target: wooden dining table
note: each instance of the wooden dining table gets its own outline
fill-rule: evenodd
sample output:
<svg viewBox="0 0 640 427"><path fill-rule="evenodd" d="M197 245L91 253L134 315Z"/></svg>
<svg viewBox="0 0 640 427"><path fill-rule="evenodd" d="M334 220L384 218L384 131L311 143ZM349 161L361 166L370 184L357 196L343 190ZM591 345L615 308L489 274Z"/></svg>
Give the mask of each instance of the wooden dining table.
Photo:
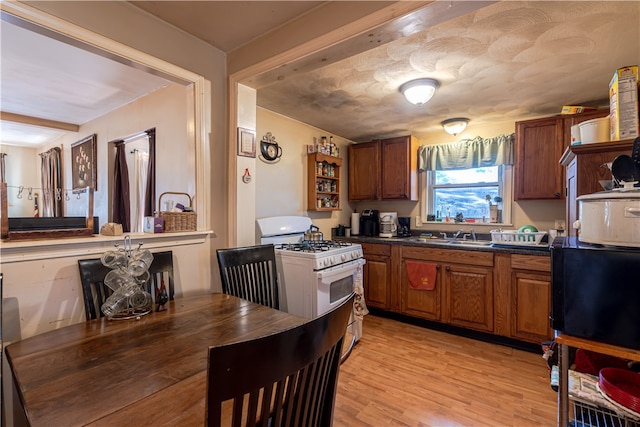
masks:
<svg viewBox="0 0 640 427"><path fill-rule="evenodd" d="M13 343L6 347L6 356L13 375L14 425L49 426L200 426L204 424L208 357L208 348L212 346L253 339L301 325L306 319L224 294L208 294L200 296L177 299L167 304L167 311L151 313L136 320L108 320L104 318L65 327Z"/></svg>

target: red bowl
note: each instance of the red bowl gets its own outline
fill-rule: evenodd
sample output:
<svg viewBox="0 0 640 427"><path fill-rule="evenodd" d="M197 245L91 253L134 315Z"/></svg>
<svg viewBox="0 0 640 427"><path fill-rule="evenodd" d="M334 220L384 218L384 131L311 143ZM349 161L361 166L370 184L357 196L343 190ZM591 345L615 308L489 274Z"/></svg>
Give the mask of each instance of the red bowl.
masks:
<svg viewBox="0 0 640 427"><path fill-rule="evenodd" d="M640 374L634 372L629 370L617 368L602 368L599 374L599 384L602 391L613 400L623 406L630 409L635 412L640 412Z"/></svg>

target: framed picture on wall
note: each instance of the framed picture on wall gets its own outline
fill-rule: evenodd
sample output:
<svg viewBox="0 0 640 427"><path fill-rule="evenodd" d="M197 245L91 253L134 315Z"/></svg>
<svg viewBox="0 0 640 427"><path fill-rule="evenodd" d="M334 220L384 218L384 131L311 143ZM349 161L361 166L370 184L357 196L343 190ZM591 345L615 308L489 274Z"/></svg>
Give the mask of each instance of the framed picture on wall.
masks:
<svg viewBox="0 0 640 427"><path fill-rule="evenodd" d="M71 145L71 156L72 186L73 190L82 190L89 187L97 191L97 135L93 134Z"/></svg>
<svg viewBox="0 0 640 427"><path fill-rule="evenodd" d="M240 127L238 127L238 155L248 157L255 158L256 154L255 131L254 131Z"/></svg>

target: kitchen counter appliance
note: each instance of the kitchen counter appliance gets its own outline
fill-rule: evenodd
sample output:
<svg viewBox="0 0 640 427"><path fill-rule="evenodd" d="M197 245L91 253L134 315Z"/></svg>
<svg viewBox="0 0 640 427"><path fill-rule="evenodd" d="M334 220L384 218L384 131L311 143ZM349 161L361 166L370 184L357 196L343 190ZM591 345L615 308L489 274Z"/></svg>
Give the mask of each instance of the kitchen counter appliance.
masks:
<svg viewBox="0 0 640 427"><path fill-rule="evenodd" d="M625 347L640 349L640 282L638 276L640 261L640 249L636 248L613 247L581 242L577 237L556 237L551 246L552 272L552 302L551 325L553 329L573 336Z"/></svg>
<svg viewBox="0 0 640 427"><path fill-rule="evenodd" d="M629 187L594 193L581 196L577 198L579 205L579 220L572 225L579 230L579 240L584 242L614 246L635 247L640 248L640 188Z"/></svg>
<svg viewBox="0 0 640 427"><path fill-rule="evenodd" d="M323 314L337 306L355 291L361 298L362 303L356 302L353 308L359 312L354 314L349 329L356 341L360 339L362 332L362 313L360 309L364 307L363 282L363 267L365 262L361 245L343 241L323 240L304 240L305 234L311 227L311 219L307 217L272 217L257 220L257 231L260 243L274 243L279 280L282 288L280 305L281 309L295 315L311 319ZM282 229L285 233L280 235Z"/></svg>
<svg viewBox="0 0 640 427"><path fill-rule="evenodd" d="M379 237L383 237L388 238L397 236L398 224L398 219L397 212L383 212L379 214L380 220L380 230Z"/></svg>
<svg viewBox="0 0 640 427"><path fill-rule="evenodd" d="M411 218L409 217L398 217L398 236L401 237L410 237L411 235L411 228L410 223Z"/></svg>
<svg viewBox="0 0 640 427"><path fill-rule="evenodd" d="M380 232L380 219L378 210L364 209L360 216L360 235L368 237L378 237Z"/></svg>

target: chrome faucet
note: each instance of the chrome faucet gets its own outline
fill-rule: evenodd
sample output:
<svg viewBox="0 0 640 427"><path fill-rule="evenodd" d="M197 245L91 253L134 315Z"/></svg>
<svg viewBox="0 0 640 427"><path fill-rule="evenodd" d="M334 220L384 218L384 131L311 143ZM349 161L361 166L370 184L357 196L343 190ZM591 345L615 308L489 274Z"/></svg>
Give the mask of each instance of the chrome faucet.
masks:
<svg viewBox="0 0 640 427"><path fill-rule="evenodd" d="M473 240L474 241L478 240L477 239L474 229L470 229L471 236Z"/></svg>
<svg viewBox="0 0 640 427"><path fill-rule="evenodd" d="M447 235L446 232L440 232L440 236L444 239L447 239Z"/></svg>
<svg viewBox="0 0 640 427"><path fill-rule="evenodd" d="M464 232L465 231L461 229L457 231L453 236L454 239L456 239L461 236Z"/></svg>

